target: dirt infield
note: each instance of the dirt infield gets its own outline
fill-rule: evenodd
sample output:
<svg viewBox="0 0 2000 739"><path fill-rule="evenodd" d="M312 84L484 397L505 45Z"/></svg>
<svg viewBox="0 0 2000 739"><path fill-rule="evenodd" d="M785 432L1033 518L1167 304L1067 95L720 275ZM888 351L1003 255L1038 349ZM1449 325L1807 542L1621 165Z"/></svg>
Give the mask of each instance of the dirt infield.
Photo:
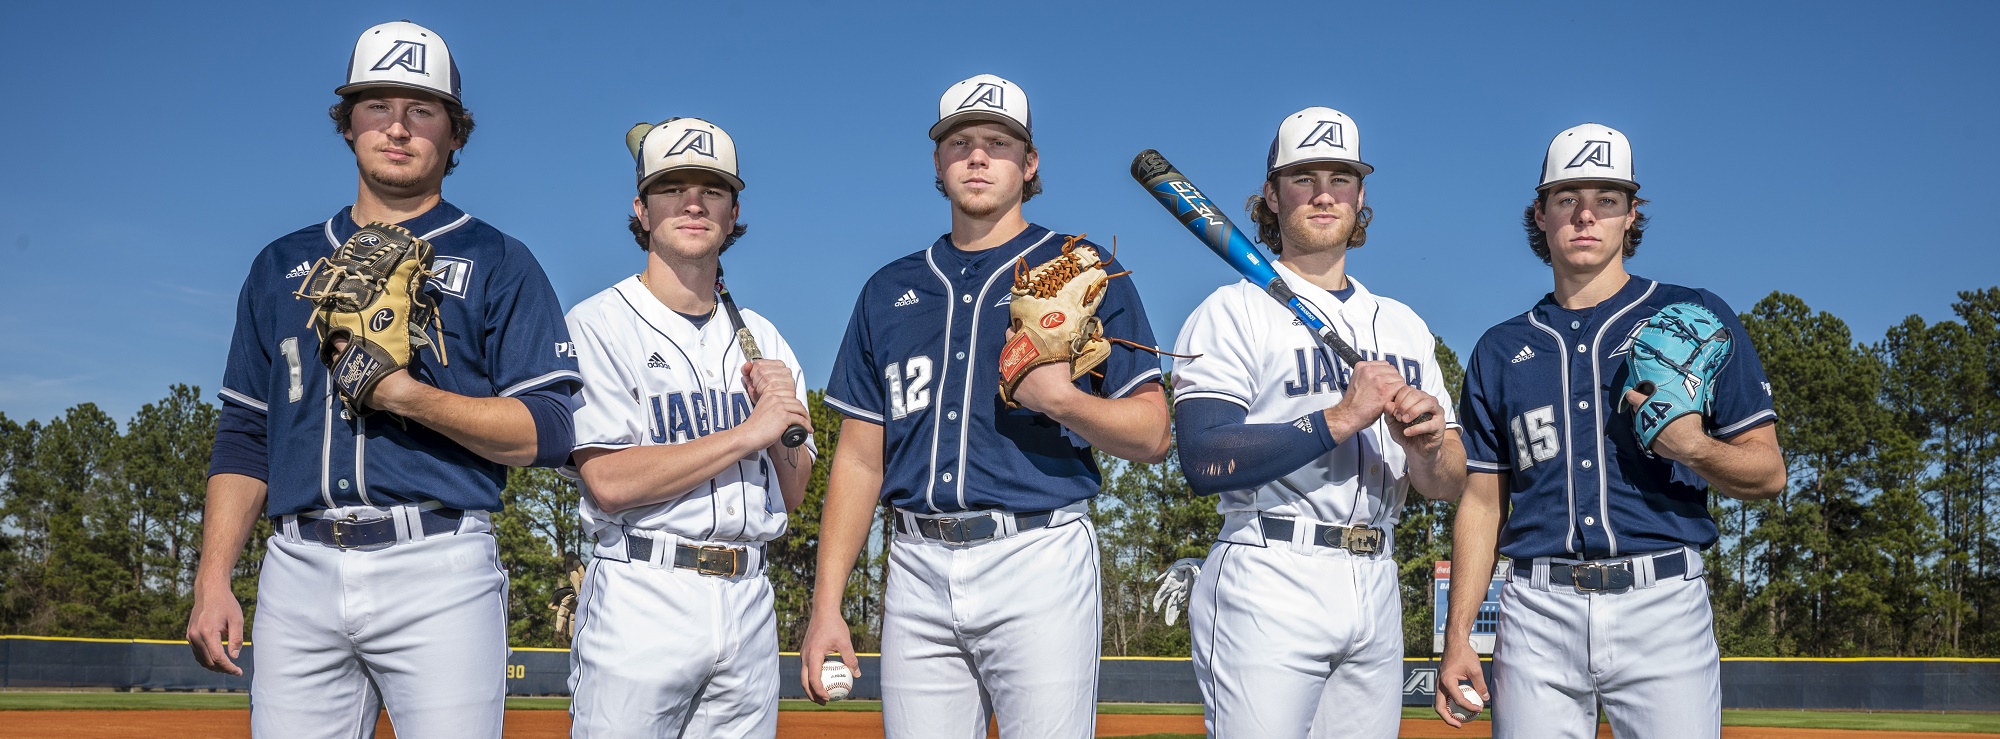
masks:
<svg viewBox="0 0 2000 739"><path fill-rule="evenodd" d="M134 736L170 736L185 739L249 739L247 710L192 710L158 711L0 711L0 738L59 737L66 739L123 739ZM876 739L882 736L880 714L864 712L781 712L778 739ZM1864 731L1751 727L1724 727L1724 739L1991 739L1991 734ZM1200 735L1204 729L1199 715L1099 715L1097 735L1109 737L1167 733ZM508 711L506 739L563 739L569 730L566 711ZM1490 724L1477 722L1461 732L1429 720L1405 720L1399 736L1435 738L1490 737ZM395 736L386 719L378 724L377 739ZM1600 737L1611 737L1608 727L1600 732Z"/></svg>

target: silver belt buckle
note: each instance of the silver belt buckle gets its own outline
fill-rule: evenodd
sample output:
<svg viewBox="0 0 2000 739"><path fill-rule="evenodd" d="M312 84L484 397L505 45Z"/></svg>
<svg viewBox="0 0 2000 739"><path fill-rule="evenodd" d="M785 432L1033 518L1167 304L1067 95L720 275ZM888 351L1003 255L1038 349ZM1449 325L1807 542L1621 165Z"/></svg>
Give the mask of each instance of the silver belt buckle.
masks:
<svg viewBox="0 0 2000 739"><path fill-rule="evenodd" d="M1594 592L1621 591L1629 589L1633 586L1632 563L1628 560L1609 564L1597 563L1581 563L1571 566L1573 587L1579 592Z"/></svg>

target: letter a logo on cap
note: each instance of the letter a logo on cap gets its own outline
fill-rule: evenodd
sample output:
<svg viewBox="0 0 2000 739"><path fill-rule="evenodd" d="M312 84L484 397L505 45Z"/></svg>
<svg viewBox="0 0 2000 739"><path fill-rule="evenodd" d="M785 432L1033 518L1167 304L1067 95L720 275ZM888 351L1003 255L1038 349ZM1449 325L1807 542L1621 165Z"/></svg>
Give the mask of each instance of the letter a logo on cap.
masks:
<svg viewBox="0 0 2000 739"><path fill-rule="evenodd" d="M977 105L1004 111L1005 107L1003 88L993 83L980 83L975 89L957 108L961 110Z"/></svg>
<svg viewBox="0 0 2000 739"><path fill-rule="evenodd" d="M371 69L371 71L386 71L399 67L417 74L429 74L426 70L426 46L422 43L404 40L398 40Z"/></svg>
<svg viewBox="0 0 2000 739"><path fill-rule="evenodd" d="M1571 169L1588 165L1592 165L1609 168L1614 166L1611 157L1611 142L1602 140L1588 140L1584 145L1564 168Z"/></svg>
<svg viewBox="0 0 2000 739"><path fill-rule="evenodd" d="M716 158L715 147L712 135L708 131L692 129L685 132L682 136L666 153L662 158L669 158L685 153L698 154L712 159Z"/></svg>
<svg viewBox="0 0 2000 739"><path fill-rule="evenodd" d="M1343 128L1339 122L1321 120L1315 127L1296 147L1302 149L1322 145L1338 148L1345 148L1343 133Z"/></svg>

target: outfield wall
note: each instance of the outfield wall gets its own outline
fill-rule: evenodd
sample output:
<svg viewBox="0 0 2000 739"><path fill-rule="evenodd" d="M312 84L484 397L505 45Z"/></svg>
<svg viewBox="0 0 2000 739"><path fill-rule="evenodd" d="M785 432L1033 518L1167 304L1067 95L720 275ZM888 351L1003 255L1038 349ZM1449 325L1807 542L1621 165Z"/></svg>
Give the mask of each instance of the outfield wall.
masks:
<svg viewBox="0 0 2000 739"><path fill-rule="evenodd" d="M1723 703L1726 708L1900 711L2000 711L2000 659L1766 659L1732 658L1722 662ZM196 664L186 643L150 640L111 640L0 636L0 688L111 688L157 690L248 690L255 647L246 645L239 663L246 671L242 677L209 672ZM1098 699L1104 702L1199 703L1191 660L1183 658L1110 658L1101 661ZM513 651L507 668L509 692L515 695L563 695L568 693L569 651L522 648ZM1435 686L1436 662L1406 659L1402 688L1405 705L1430 705ZM863 699L880 698L879 657L864 654L853 697ZM782 698L803 698L797 679L798 656L781 655L780 688Z"/></svg>

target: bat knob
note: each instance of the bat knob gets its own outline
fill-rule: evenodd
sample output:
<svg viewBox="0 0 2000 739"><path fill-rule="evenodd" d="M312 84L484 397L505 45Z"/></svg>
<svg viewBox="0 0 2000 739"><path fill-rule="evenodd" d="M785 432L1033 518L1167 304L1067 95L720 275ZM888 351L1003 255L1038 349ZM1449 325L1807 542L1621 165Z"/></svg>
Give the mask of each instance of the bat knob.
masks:
<svg viewBox="0 0 2000 739"><path fill-rule="evenodd" d="M781 438L781 442L785 447L792 448L796 448L802 445L808 434L807 430L801 425L792 425L785 432Z"/></svg>

